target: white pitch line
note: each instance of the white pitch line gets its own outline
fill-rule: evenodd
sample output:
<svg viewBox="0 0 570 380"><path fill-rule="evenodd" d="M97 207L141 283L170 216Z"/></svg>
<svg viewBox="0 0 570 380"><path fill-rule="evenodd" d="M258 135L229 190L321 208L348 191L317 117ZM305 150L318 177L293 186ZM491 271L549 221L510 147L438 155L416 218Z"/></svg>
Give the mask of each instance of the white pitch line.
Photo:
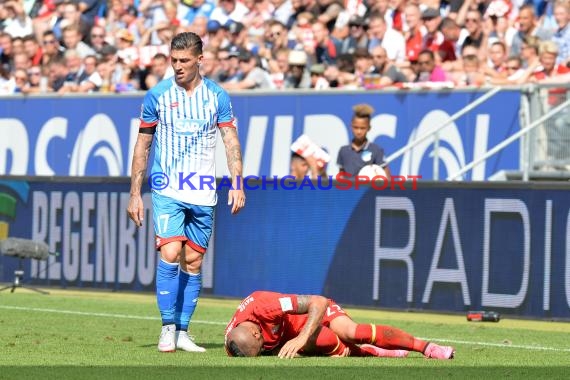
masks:
<svg viewBox="0 0 570 380"><path fill-rule="evenodd" d="M155 317L131 315L104 313L86 312L67 310L62 310L43 308L35 308L14 306L0 305L0 309L43 312L76 315L103 317L144 320L160 320L160 317ZM431 338L422 338L424 340L460 344L492 347L521 349L530 350L563 352L570 352L570 349L538 346L520 345L480 342L447 339ZM227 325L223 322L198 320L192 320L191 323L214 325Z"/></svg>
<svg viewBox="0 0 570 380"><path fill-rule="evenodd" d="M10 306L0 305L0 309L6 309L26 311L31 311L44 312L65 314L89 316L106 317L127 319L148 320L161 320L157 317L142 316L119 314L87 312L66 310L62 310L42 308L32 308L26 307ZM217 325L227 325L227 323L213 321L193 320L192 319L192 323L204 324Z"/></svg>

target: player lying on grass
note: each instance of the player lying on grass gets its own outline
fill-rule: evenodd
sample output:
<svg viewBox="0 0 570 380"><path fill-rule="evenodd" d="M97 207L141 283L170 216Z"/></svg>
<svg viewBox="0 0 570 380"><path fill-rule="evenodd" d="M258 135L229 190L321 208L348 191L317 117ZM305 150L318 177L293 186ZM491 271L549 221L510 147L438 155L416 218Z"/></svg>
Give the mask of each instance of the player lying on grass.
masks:
<svg viewBox="0 0 570 380"><path fill-rule="evenodd" d="M455 348L424 341L394 327L384 325L362 324L355 323L340 306L330 299L317 295L302 295L286 294L264 291L256 291L244 299L225 330L225 347L228 355L250 357L265 354L276 354L281 358L292 358L298 355L353 356L405 357L411 351L421 352L426 358L443 359L453 359Z"/></svg>

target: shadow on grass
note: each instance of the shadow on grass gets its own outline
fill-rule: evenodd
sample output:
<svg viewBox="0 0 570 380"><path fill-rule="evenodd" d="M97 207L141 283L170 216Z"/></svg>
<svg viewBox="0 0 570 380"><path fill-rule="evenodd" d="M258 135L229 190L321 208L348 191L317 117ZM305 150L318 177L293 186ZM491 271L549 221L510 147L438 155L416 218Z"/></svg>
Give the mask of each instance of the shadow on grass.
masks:
<svg viewBox="0 0 570 380"><path fill-rule="evenodd" d="M160 379L164 378L213 379L281 379L292 376L295 380L304 379L313 379L334 378L343 380L350 379L372 379L376 378L393 379L446 379L450 378L463 379L502 379L506 378L517 379L568 379L568 367L525 367L521 368L507 367L472 367L449 365L434 368L386 367L381 366L364 368L334 366L328 367L311 367L290 365L275 367L241 367L232 365L225 367L192 366L188 367L170 366L151 367L133 366L116 367L70 366L38 366L32 367L0 366L0 379L100 379Z"/></svg>

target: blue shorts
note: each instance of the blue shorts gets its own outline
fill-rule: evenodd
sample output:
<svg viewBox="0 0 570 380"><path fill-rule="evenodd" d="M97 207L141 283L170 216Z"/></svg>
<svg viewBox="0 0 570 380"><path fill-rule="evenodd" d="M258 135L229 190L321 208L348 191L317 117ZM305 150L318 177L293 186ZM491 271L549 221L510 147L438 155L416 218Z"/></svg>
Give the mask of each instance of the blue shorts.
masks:
<svg viewBox="0 0 570 380"><path fill-rule="evenodd" d="M154 228L156 236L156 248L159 250L161 246L173 241L181 241L189 246L196 251L201 253L205 253L212 233L214 210L214 206L204 206L194 205L163 196L152 191L152 199Z"/></svg>

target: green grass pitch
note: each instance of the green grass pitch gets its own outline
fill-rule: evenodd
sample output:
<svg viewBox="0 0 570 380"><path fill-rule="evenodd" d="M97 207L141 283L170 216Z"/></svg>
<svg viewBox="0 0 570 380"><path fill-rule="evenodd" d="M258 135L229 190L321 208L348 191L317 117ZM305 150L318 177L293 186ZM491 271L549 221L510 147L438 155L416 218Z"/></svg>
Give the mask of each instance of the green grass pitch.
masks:
<svg viewBox="0 0 570 380"><path fill-rule="evenodd" d="M15 293L0 292L0 379L153 379L313 379L448 379L570 379L570 323L505 319L498 323L468 323L463 315L451 315L346 309L357 322L395 325L419 337L456 346L456 359L448 361L428 360L415 352L405 359L373 358L302 358L283 360L273 357L247 358L228 358L223 348L223 331L240 300L201 298L191 326L191 334L195 335L198 343L209 350L203 354L180 352L169 354L158 353L156 347L160 324L153 294L142 294L54 290L48 295L42 295L18 288Z"/></svg>

